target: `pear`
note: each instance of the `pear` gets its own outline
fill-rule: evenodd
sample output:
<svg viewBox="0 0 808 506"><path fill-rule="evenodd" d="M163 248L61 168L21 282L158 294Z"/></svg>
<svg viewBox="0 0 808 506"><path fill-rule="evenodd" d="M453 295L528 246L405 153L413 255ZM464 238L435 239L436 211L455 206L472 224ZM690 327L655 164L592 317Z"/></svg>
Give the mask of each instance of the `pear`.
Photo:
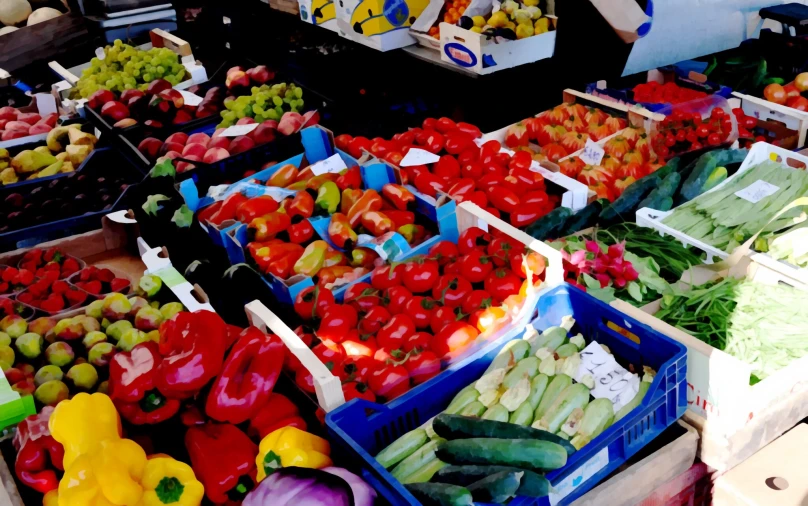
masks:
<svg viewBox="0 0 808 506"><path fill-rule="evenodd" d="M70 161L74 166L80 165L84 160L88 156L92 149L92 145L71 145L66 146L66 152L68 153Z"/></svg>
<svg viewBox="0 0 808 506"><path fill-rule="evenodd" d="M83 145L94 146L96 139L94 135L84 132L79 129L74 128L72 129L68 129L68 134L69 140L71 145Z"/></svg>
<svg viewBox="0 0 808 506"><path fill-rule="evenodd" d="M36 176L40 178L51 176L56 174L60 172L64 164L64 162L56 160L56 162L48 166L37 173Z"/></svg>
<svg viewBox="0 0 808 506"><path fill-rule="evenodd" d="M56 153L55 157L57 160L64 161L68 161L69 158L67 153L66 152L62 152L57 154Z"/></svg>
<svg viewBox="0 0 808 506"><path fill-rule="evenodd" d="M0 148L0 160L6 160L10 159L10 155L7 149L5 148Z"/></svg>
<svg viewBox="0 0 808 506"><path fill-rule="evenodd" d="M12 160L12 166L18 174L26 174L35 172L56 162L57 161L53 155L41 153L36 151L24 150L17 154Z"/></svg>
<svg viewBox="0 0 808 506"><path fill-rule="evenodd" d="M63 173L73 172L75 169L72 163L68 161L65 161L62 166L60 172Z"/></svg>
<svg viewBox="0 0 808 506"><path fill-rule="evenodd" d="M34 151L44 154L50 155L51 154L52 154L50 150L49 150L47 146L39 146L35 148L34 147Z"/></svg>
<svg viewBox="0 0 808 506"><path fill-rule="evenodd" d="M64 151L64 146L68 145L69 139L68 135L69 131L69 127L59 126L49 132L46 138L47 147L53 152L59 152Z"/></svg>
<svg viewBox="0 0 808 506"><path fill-rule="evenodd" d="M19 180L16 173L13 168L9 167L0 171L0 184L6 185L7 184L12 184L18 182Z"/></svg>

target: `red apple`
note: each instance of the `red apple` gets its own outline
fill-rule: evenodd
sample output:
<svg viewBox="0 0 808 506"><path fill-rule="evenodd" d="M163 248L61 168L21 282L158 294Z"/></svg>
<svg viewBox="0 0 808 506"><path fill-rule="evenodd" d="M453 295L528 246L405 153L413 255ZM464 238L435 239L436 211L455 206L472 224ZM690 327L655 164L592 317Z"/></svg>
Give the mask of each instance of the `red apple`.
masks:
<svg viewBox="0 0 808 506"><path fill-rule="evenodd" d="M170 142L166 141L163 145L161 149L161 153L164 154L170 151L175 151L181 153L184 147L182 144L175 142Z"/></svg>
<svg viewBox="0 0 808 506"><path fill-rule="evenodd" d="M210 137L206 134L202 132L198 132L190 135L187 140L186 144L201 144L207 148L210 141Z"/></svg>
<svg viewBox="0 0 808 506"><path fill-rule="evenodd" d="M34 125L42 119L40 115L36 113L20 113L17 118L17 121L28 123L30 126Z"/></svg>
<svg viewBox="0 0 808 506"><path fill-rule="evenodd" d="M230 154L227 150L220 148L212 148L207 150L202 160L203 162L208 164L213 163L226 158L230 156Z"/></svg>
<svg viewBox="0 0 808 506"><path fill-rule="evenodd" d="M185 123L193 119L193 115L184 109L177 111L172 123L176 125Z"/></svg>
<svg viewBox="0 0 808 506"><path fill-rule="evenodd" d="M26 133L26 136L31 125L27 123L19 121L10 121L6 123L5 128L6 131L22 131Z"/></svg>
<svg viewBox="0 0 808 506"><path fill-rule="evenodd" d="M13 121L17 119L18 111L14 107L8 106L0 108L0 120Z"/></svg>
<svg viewBox="0 0 808 506"><path fill-rule="evenodd" d="M163 145L162 141L153 137L147 137L140 142L138 146L138 150L147 158L150 160L156 159L160 150Z"/></svg>
<svg viewBox="0 0 808 506"><path fill-rule="evenodd" d="M265 83L274 78L274 73L269 71L267 67L263 65L259 65L246 71L246 73L250 78L254 82L260 85Z"/></svg>
<svg viewBox="0 0 808 506"><path fill-rule="evenodd" d="M42 123L38 123L31 126L28 131L29 135L34 135L46 133L50 132L53 129L49 125Z"/></svg>
<svg viewBox="0 0 808 506"><path fill-rule="evenodd" d="M221 148L226 149L230 147L231 138L222 136L214 137L208 145L208 149L215 148Z"/></svg>
<svg viewBox="0 0 808 506"><path fill-rule="evenodd" d="M250 138L246 136L238 136L233 139L230 144L228 150L232 155L238 154L247 151L255 146L255 142Z"/></svg>
<svg viewBox="0 0 808 506"><path fill-rule="evenodd" d="M158 129L163 128L163 123L157 120L151 119L149 119L144 122L145 127L146 126L154 129Z"/></svg>
<svg viewBox="0 0 808 506"><path fill-rule="evenodd" d="M245 70L240 66L234 66L227 70L226 75L227 76L228 76L232 73L238 71L242 72Z"/></svg>
<svg viewBox="0 0 808 506"><path fill-rule="evenodd" d="M256 123L255 119L251 117L243 117L245 118L240 118L236 123L236 125L252 124Z"/></svg>
<svg viewBox="0 0 808 506"><path fill-rule="evenodd" d="M213 134L212 137L214 139L220 136L226 129L227 128L217 128Z"/></svg>
<svg viewBox="0 0 808 506"><path fill-rule="evenodd" d="M158 95L164 100L172 102L177 109L181 109L184 105L184 98L180 92L172 88L170 88L160 92Z"/></svg>
<svg viewBox="0 0 808 506"><path fill-rule="evenodd" d="M1 131L5 129L5 125L11 120L5 119L0 119L0 131Z"/></svg>
<svg viewBox="0 0 808 506"><path fill-rule="evenodd" d="M303 116L295 112L286 112L280 120L278 128L278 132L287 136L291 135L298 131L302 126L304 122Z"/></svg>
<svg viewBox="0 0 808 506"><path fill-rule="evenodd" d="M137 124L137 121L131 118L126 118L117 122L112 126L115 128L127 128Z"/></svg>
<svg viewBox="0 0 808 506"><path fill-rule="evenodd" d="M199 161L205 154L207 150L206 146L201 144L189 143L183 148L182 153L183 157L186 157L186 155L191 155L196 156Z"/></svg>
<svg viewBox="0 0 808 506"><path fill-rule="evenodd" d="M132 98L144 96L145 95L143 91L136 89L126 89L121 93L120 97L120 101L124 103L128 103Z"/></svg>
<svg viewBox="0 0 808 506"><path fill-rule="evenodd" d="M149 102L149 116L156 117L167 120L173 118L176 111L173 101L165 99L162 95L153 95Z"/></svg>
<svg viewBox="0 0 808 506"><path fill-rule="evenodd" d="M128 107L121 102L115 101L109 101L102 106L101 111L101 116L109 118L114 121L118 121L122 119L126 118L130 116Z"/></svg>
<svg viewBox="0 0 808 506"><path fill-rule="evenodd" d="M300 129L301 129L315 125L319 124L320 116L318 111L314 110L315 111L309 111L304 114L302 118L303 120L303 124Z"/></svg>
<svg viewBox="0 0 808 506"><path fill-rule="evenodd" d="M273 120L268 120L263 122L248 135L252 137L256 144L261 144L270 142L274 140L277 127L277 122Z"/></svg>
<svg viewBox="0 0 808 506"><path fill-rule="evenodd" d="M180 152L174 151L168 151L157 159L158 162L168 159L172 160L174 159L182 156Z"/></svg>
<svg viewBox="0 0 808 506"><path fill-rule="evenodd" d="M0 140L5 141L14 139L19 138L26 137L29 135L27 131L13 130L4 130L0 136Z"/></svg>
<svg viewBox="0 0 808 506"><path fill-rule="evenodd" d="M114 94L108 90L102 89L93 93L88 99L88 105L92 110L97 110L107 103L115 100Z"/></svg>
<svg viewBox="0 0 808 506"><path fill-rule="evenodd" d="M175 165L177 173L182 173L195 168L194 164L183 161L177 161ZM194 155L184 155L181 157L188 160L197 161L201 161L201 158Z"/></svg>
<svg viewBox="0 0 808 506"><path fill-rule="evenodd" d="M163 79L155 79L149 83L146 92L147 95L156 95L165 90L173 88L172 87L171 83Z"/></svg>
<svg viewBox="0 0 808 506"><path fill-rule="evenodd" d="M251 83L248 75L243 71L237 70L228 73L226 77L226 86L229 90L238 87L249 87Z"/></svg>
<svg viewBox="0 0 808 506"><path fill-rule="evenodd" d="M184 132L175 132L168 137L165 141L167 143L177 143L183 146L187 144L188 138L188 134Z"/></svg>
<svg viewBox="0 0 808 506"><path fill-rule="evenodd" d="M53 128L55 128L57 121L59 116L58 113L50 113L42 118L42 120L40 120L40 123L44 123Z"/></svg>

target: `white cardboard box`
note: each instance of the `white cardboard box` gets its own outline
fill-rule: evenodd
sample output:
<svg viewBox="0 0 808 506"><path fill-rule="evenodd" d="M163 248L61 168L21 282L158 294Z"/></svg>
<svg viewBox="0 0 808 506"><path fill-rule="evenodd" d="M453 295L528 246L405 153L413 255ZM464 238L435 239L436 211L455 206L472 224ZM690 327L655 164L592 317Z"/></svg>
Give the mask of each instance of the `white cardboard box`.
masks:
<svg viewBox="0 0 808 506"><path fill-rule="evenodd" d="M409 29L428 4L430 0L337 0L336 11L338 33L343 37L381 51L387 51L415 44L416 40L409 34Z"/></svg>
<svg viewBox="0 0 808 506"><path fill-rule="evenodd" d="M336 5L339 0L298 0L299 12L301 20L307 23L319 26L335 32L337 32Z"/></svg>

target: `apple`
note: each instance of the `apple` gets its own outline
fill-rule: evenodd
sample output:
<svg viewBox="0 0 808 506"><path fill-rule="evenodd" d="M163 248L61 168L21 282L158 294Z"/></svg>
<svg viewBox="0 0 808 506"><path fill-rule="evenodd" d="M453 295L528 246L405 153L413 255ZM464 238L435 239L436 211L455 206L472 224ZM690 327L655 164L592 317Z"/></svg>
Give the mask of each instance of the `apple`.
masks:
<svg viewBox="0 0 808 506"><path fill-rule="evenodd" d="M227 70L226 75L227 76L234 72L242 72L245 70L240 66L234 66Z"/></svg>
<svg viewBox="0 0 808 506"><path fill-rule="evenodd" d="M167 143L177 143L183 146L187 143L189 137L187 133L183 132L176 132L168 136L165 141Z"/></svg>
<svg viewBox="0 0 808 506"><path fill-rule="evenodd" d="M230 154L227 150L220 148L209 148L205 154L202 160L203 162L208 164L213 163L226 158L230 156Z"/></svg>
<svg viewBox="0 0 808 506"><path fill-rule="evenodd" d="M213 134L212 137L214 139L222 135L226 129L227 128L217 128Z"/></svg>
<svg viewBox="0 0 808 506"><path fill-rule="evenodd" d="M115 101L115 96L110 90L102 89L97 91L90 95L88 99L88 106L92 109L97 110L101 107L108 102Z"/></svg>
<svg viewBox="0 0 808 506"><path fill-rule="evenodd" d="M261 144L273 141L275 137L275 133L277 128L277 122L273 120L268 120L263 122L248 135L254 140L256 144Z"/></svg>
<svg viewBox="0 0 808 506"><path fill-rule="evenodd" d="M25 137L29 135L27 131L13 130L4 130L0 136L0 140L5 141Z"/></svg>
<svg viewBox="0 0 808 506"><path fill-rule="evenodd" d="M181 93L177 90L171 88L161 91L158 95L159 97L167 101L172 102L176 109L181 109L184 105L184 98Z"/></svg>
<svg viewBox="0 0 808 506"><path fill-rule="evenodd" d="M59 116L58 113L50 113L42 118L39 123L44 123L53 128L55 128L57 121Z"/></svg>
<svg viewBox="0 0 808 506"><path fill-rule="evenodd" d="M236 123L236 125L239 125L252 124L256 123L255 119L251 117L243 117L245 118L240 118Z"/></svg>
<svg viewBox="0 0 808 506"><path fill-rule="evenodd" d="M251 84L249 76L243 71L239 70L235 70L228 73L226 77L226 87L230 90L237 87L249 87Z"/></svg>
<svg viewBox="0 0 808 506"><path fill-rule="evenodd" d="M5 129L5 125L11 120L4 119L0 119L0 131L1 131Z"/></svg>
<svg viewBox="0 0 808 506"><path fill-rule="evenodd" d="M17 121L25 122L32 126L38 122L42 119L40 115L36 113L20 113L17 118Z"/></svg>
<svg viewBox="0 0 808 506"><path fill-rule="evenodd" d="M38 123L30 127L29 132L28 130L29 135L34 135L48 133L53 129L49 125L42 123Z"/></svg>
<svg viewBox="0 0 808 506"><path fill-rule="evenodd" d="M200 132L189 135L186 144L201 144L207 148L209 143L211 139L207 134Z"/></svg>
<svg viewBox="0 0 808 506"><path fill-rule="evenodd" d="M146 92L147 95L156 95L165 90L173 88L172 87L171 83L163 79L155 79L149 83Z"/></svg>
<svg viewBox="0 0 808 506"><path fill-rule="evenodd" d="M166 141L163 145L160 152L163 154L167 153L170 151L174 151L180 153L183 151L184 146L181 144L176 142L172 142Z"/></svg>
<svg viewBox="0 0 808 506"><path fill-rule="evenodd" d="M181 153L176 151L168 151L157 159L158 162L165 160L165 159L174 160L175 158L182 157Z"/></svg>
<svg viewBox="0 0 808 506"><path fill-rule="evenodd" d="M150 160L156 159L159 152L163 145L162 141L153 137L147 137L140 142L138 146L138 151L142 153L144 156Z"/></svg>
<svg viewBox="0 0 808 506"><path fill-rule="evenodd" d="M302 126L299 128L301 129L315 125L319 124L320 116L318 111L314 110L315 111L308 111L302 116L303 122Z"/></svg>
<svg viewBox="0 0 808 506"><path fill-rule="evenodd" d="M131 118L125 118L121 120L120 120L113 125L114 128L127 128L137 124L137 121Z"/></svg>
<svg viewBox="0 0 808 506"><path fill-rule="evenodd" d="M116 121L126 118L130 116L128 107L122 103L114 100L104 104L101 109L101 115Z"/></svg>
<svg viewBox="0 0 808 506"><path fill-rule="evenodd" d="M304 118L299 113L293 112L286 112L281 119L278 126L278 132L287 136L294 134L303 126Z"/></svg>
<svg viewBox="0 0 808 506"><path fill-rule="evenodd" d="M263 65L259 65L246 71L246 73L252 81L260 85L267 82L275 77L274 73L269 71L267 67Z"/></svg>
<svg viewBox="0 0 808 506"><path fill-rule="evenodd" d="M183 148L182 153L183 157L187 157L185 156L188 155L196 156L198 161L202 159L205 154L208 148L203 144L189 143Z"/></svg>
<svg viewBox="0 0 808 506"><path fill-rule="evenodd" d="M193 115L184 109L177 111L172 123L176 125L185 123L193 119Z"/></svg>
<svg viewBox="0 0 808 506"><path fill-rule="evenodd" d="M231 142L231 138L222 136L214 137L208 145L208 149L215 148L219 148L228 149Z"/></svg>
<svg viewBox="0 0 808 506"><path fill-rule="evenodd" d="M255 146L255 142L250 138L246 136L238 136L233 139L230 144L228 150L232 155L238 154L247 151Z"/></svg>
<svg viewBox="0 0 808 506"><path fill-rule="evenodd" d="M121 93L120 98L120 102L128 103L132 98L144 96L145 95L143 91L136 89L126 89Z"/></svg>
<svg viewBox="0 0 808 506"><path fill-rule="evenodd" d="M148 109L149 97L144 95L142 96L137 96L129 98L126 104L130 111L131 117L141 119L145 117Z"/></svg>
<svg viewBox="0 0 808 506"><path fill-rule="evenodd" d="M31 125L27 123L14 120L16 121L10 121L6 123L5 128L6 131L23 131L27 133Z"/></svg>
<svg viewBox="0 0 808 506"><path fill-rule="evenodd" d="M0 108L0 120L13 121L17 119L18 111L13 107L7 106L3 106L5 107Z"/></svg>
<svg viewBox="0 0 808 506"><path fill-rule="evenodd" d="M177 173L182 173L195 168L194 164L184 161L178 161L175 165ZM181 157L188 160L197 161L201 161L201 158L194 155L184 155Z"/></svg>
<svg viewBox="0 0 808 506"><path fill-rule="evenodd" d="M159 129L163 128L163 123L160 121L152 119L149 119L144 122L145 127L146 126L155 129Z"/></svg>
<svg viewBox="0 0 808 506"><path fill-rule="evenodd" d="M149 102L149 109L150 115L159 117L163 119L167 119L172 118L176 111L173 101L165 99L162 95L153 95Z"/></svg>

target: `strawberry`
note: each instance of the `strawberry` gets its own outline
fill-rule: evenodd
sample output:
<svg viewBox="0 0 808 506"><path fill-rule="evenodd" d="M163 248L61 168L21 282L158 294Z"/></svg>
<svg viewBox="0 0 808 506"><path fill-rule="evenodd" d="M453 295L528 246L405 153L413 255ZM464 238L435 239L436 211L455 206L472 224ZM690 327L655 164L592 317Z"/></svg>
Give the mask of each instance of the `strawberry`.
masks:
<svg viewBox="0 0 808 506"><path fill-rule="evenodd" d="M0 294L4 294L8 292L10 287L8 282L1 282L0 285Z"/></svg>
<svg viewBox="0 0 808 506"><path fill-rule="evenodd" d="M47 262L52 262L61 263L65 256L63 252L59 249L54 247L55 248L50 248L44 252L43 259Z"/></svg>
<svg viewBox="0 0 808 506"><path fill-rule="evenodd" d="M32 271L28 269L19 269L18 278L18 283L24 286L29 286L34 280L34 275Z"/></svg>
<svg viewBox="0 0 808 506"><path fill-rule="evenodd" d="M11 267L7 267L2 273L1 277L3 281L7 282L11 282L18 274L18 270L15 268Z"/></svg>
<svg viewBox="0 0 808 506"><path fill-rule="evenodd" d="M63 275L66 271L72 273L79 271L80 266L77 260L71 257L67 257L64 261L62 265L62 269Z"/></svg>
<svg viewBox="0 0 808 506"><path fill-rule="evenodd" d="M79 277L80 281L89 281L91 278L93 271L92 272L92 267L88 267L80 271Z"/></svg>
<svg viewBox="0 0 808 506"><path fill-rule="evenodd" d="M92 294L96 295L100 294L102 289L102 285L100 281L94 280L96 281L89 281L84 284L83 289L88 292Z"/></svg>
<svg viewBox="0 0 808 506"><path fill-rule="evenodd" d="M62 310L65 306L64 299L60 295L56 294L52 294L41 303L40 308L45 311L52 312L57 312Z"/></svg>
<svg viewBox="0 0 808 506"><path fill-rule="evenodd" d="M69 288L69 287L66 281L62 280L57 280L59 281L56 281L52 284L51 289L52 293L55 293L60 294L66 292Z"/></svg>
<svg viewBox="0 0 808 506"><path fill-rule="evenodd" d="M20 269L30 270L28 271L35 272L37 269L37 264L35 261L29 260L30 261L25 261L23 262L19 265Z"/></svg>
<svg viewBox="0 0 808 506"><path fill-rule="evenodd" d="M71 306L82 303L87 299L87 295L83 292L79 290L69 290L64 294Z"/></svg>
<svg viewBox="0 0 808 506"><path fill-rule="evenodd" d="M107 283L111 282L115 278L115 274L109 269L98 269L96 279L102 282Z"/></svg>
<svg viewBox="0 0 808 506"><path fill-rule="evenodd" d="M28 304L32 303L34 299L34 295L31 292L28 291L21 293L17 296L17 300L24 303Z"/></svg>
<svg viewBox="0 0 808 506"><path fill-rule="evenodd" d="M110 281L111 292L122 292L129 287L130 283L129 279L119 278L115 278Z"/></svg>
<svg viewBox="0 0 808 506"><path fill-rule="evenodd" d="M49 283L51 283L56 280L59 279L59 271L57 270L47 270L43 272L43 273L40 277L44 280L45 280Z"/></svg>

